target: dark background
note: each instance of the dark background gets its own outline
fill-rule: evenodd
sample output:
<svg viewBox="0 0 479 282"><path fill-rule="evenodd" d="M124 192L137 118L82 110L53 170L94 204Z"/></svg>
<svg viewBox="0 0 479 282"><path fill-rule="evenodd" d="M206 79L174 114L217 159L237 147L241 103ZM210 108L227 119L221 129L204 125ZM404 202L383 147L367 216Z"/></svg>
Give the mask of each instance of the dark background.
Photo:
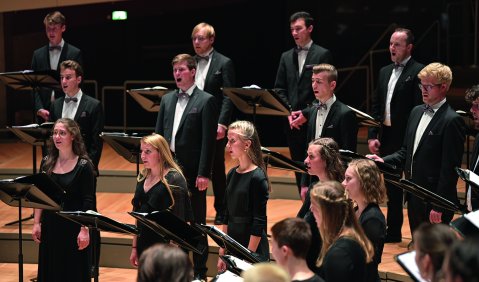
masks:
<svg viewBox="0 0 479 282"><path fill-rule="evenodd" d="M63 38L83 51L85 66L85 79L94 80L98 83L99 99L103 86L123 86L127 80L172 80L171 59L178 53L193 53L191 41L191 31L198 22L204 21L214 26L217 34L214 48L234 60L238 87L255 84L263 88L273 88L278 64L281 53L295 46L289 31L289 16L296 11L304 10L310 12L315 19L313 34L314 42L332 51L335 66L340 69L337 96L344 102L363 111L368 111L369 96L375 84L375 77L381 66L390 63L388 48L389 39L395 24L412 29L416 36L416 45L412 55L423 64L438 61L451 65L454 71L453 92L462 93L455 103L457 109L466 107L462 102L463 90L479 80L475 69L469 67L474 64L474 1L465 0L449 1L355 1L246 1L237 0L209 1L205 0L195 1L178 0L174 1L130 1L58 8L67 18L67 29ZM48 43L44 32L43 17L57 8L4 13L6 71L30 69L32 51ZM32 116L24 114L31 109L30 95L8 90L7 124L23 124ZM264 146L286 146L281 129L281 118L260 116L255 120ZM112 90L121 94L109 96L103 101L108 125L123 125L123 90ZM128 126L154 127L156 114L143 111L131 98L127 97ZM110 17L112 10L127 10L128 21L111 21ZM350 71L353 66L361 66L362 70ZM239 113L238 118L252 119Z"/></svg>

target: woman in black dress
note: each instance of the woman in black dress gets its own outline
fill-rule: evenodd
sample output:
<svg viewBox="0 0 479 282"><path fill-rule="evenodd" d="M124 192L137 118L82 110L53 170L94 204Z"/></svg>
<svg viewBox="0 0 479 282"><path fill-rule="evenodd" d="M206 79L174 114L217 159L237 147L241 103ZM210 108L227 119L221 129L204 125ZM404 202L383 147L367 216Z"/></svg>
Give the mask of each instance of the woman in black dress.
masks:
<svg viewBox="0 0 479 282"><path fill-rule="evenodd" d="M266 225L267 221L266 208L269 195L270 187L268 179L266 175L266 167L263 160L259 138L256 130L253 124L247 121L236 121L229 126L227 135L228 141L226 147L232 158L238 160L239 165L231 169L227 175L227 186L225 196L225 208L224 225L222 225L222 230L245 247L256 253L265 261L269 260L269 246L266 234ZM227 268L222 260L218 258L218 271L223 271ZM219 254L224 256L225 250L220 247Z"/></svg>
<svg viewBox="0 0 479 282"><path fill-rule="evenodd" d="M141 139L141 158L144 164L144 168L137 178L138 181L134 197L132 201L133 211L143 213L149 213L169 209L177 216L185 221L191 221L193 216L186 181L179 166L175 163L167 142L161 135L155 134L151 135L145 136ZM138 266L138 260L142 252L156 243L164 243L163 239L149 228L138 223L138 227L140 236L134 236L132 244L132 249L130 257L130 261L133 266Z"/></svg>
<svg viewBox="0 0 479 282"><path fill-rule="evenodd" d="M368 265L368 276L367 281L375 282L380 281L378 270L378 265L381 261L386 234L386 221L384 215L378 205L385 201L386 195L386 191L382 175L374 161L367 159L357 159L350 162L345 173L345 178L342 184L345 188L349 198L353 200L356 205L356 215L366 235L373 245L374 249L374 255L373 262Z"/></svg>
<svg viewBox="0 0 479 282"><path fill-rule="evenodd" d="M34 210L34 224L32 232L33 240L39 244L38 281L91 281L90 276L88 254L90 243L90 237L88 228L66 219L51 211L39 209ZM94 185L95 179L94 168L87 154L78 126L72 119L58 119L54 124L52 137L49 141L49 153L43 160L41 168L42 173L46 173L66 191L62 199L54 199L60 202L63 211L79 211L96 210Z"/></svg>
<svg viewBox="0 0 479 282"><path fill-rule="evenodd" d="M371 262L374 254L373 246L364 233L355 215L352 200L347 198L344 187L338 181L327 181L316 184L311 192L311 209L316 220L319 228L322 240L322 246L318 260L319 272L320 276L326 281L344 282L353 281L361 282L366 281L367 275L367 269L366 264Z"/></svg>

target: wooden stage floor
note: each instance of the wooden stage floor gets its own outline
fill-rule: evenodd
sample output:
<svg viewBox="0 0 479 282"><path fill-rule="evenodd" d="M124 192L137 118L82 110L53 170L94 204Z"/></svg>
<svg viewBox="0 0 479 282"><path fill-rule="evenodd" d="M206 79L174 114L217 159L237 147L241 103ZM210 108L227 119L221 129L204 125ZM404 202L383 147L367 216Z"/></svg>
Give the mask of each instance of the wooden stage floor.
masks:
<svg viewBox="0 0 479 282"><path fill-rule="evenodd" d="M394 244L385 244L382 261L379 267L383 277L387 277L389 281L410 281L406 274L394 260L395 255L407 251L407 246L411 239L408 224L407 214L405 213L405 220L402 230L403 242ZM132 193L97 193L98 211L104 215L124 223L134 223L134 219L126 213L132 209L131 205ZM0 172L3 170L28 169L32 167L32 147L21 142L9 143L0 143ZM268 228L283 218L295 216L301 204L300 200L270 199L267 206ZM119 171L129 171L133 173L136 169L136 165L128 162L122 158L105 143L100 165L100 170ZM8 226L4 224L18 219L18 209L0 203L0 233L18 234L18 224ZM100 271L100 277L102 282L119 281L134 281L136 277L136 271L132 269L118 269L102 267ZM18 281L18 269L16 263L0 263L0 275L2 281ZM36 276L36 264L26 264L24 270L25 281ZM273 176L293 178L293 173L268 168L268 175ZM208 224L212 224L215 213L213 206L213 198L209 196L207 214ZM24 221L22 233L28 237L31 232L33 220ZM102 237L132 238L130 236L111 233L102 233ZM275 151L288 155L286 148L269 148ZM22 218L31 215L31 209L23 209ZM227 170L234 165L230 158L226 156ZM117 258L128 261L128 257ZM210 245L217 245L210 239ZM38 150L38 160L40 160L40 150ZM386 208L382 207L383 211L386 214Z"/></svg>

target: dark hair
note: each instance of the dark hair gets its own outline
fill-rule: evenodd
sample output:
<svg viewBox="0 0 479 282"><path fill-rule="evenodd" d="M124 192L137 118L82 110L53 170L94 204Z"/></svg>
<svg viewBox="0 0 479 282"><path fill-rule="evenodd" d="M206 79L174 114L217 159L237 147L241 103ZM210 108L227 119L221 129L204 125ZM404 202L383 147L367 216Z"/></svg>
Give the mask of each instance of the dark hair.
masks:
<svg viewBox="0 0 479 282"><path fill-rule="evenodd" d="M312 233L309 225L304 219L298 218L287 218L280 221L273 225L271 229L272 235L278 246L279 247L286 245L293 251L294 256L299 258L306 259L309 248L311 244Z"/></svg>
<svg viewBox="0 0 479 282"><path fill-rule="evenodd" d="M312 16L307 12L303 11L300 11L295 13L290 16L290 23L302 18L305 22L305 26L307 27L311 26L314 22L314 20Z"/></svg>
<svg viewBox="0 0 479 282"><path fill-rule="evenodd" d="M67 61L63 61L60 65L60 68L61 70L66 69L70 69L76 72L76 76L80 76L83 77L83 70L80 64L77 62L73 60L65 60Z"/></svg>
<svg viewBox="0 0 479 282"><path fill-rule="evenodd" d="M193 280L193 276L192 265L186 253L182 250L180 248L165 244L155 244L143 252L140 257L138 269L137 282L156 282L160 281L177 282L189 282Z"/></svg>
<svg viewBox="0 0 479 282"><path fill-rule="evenodd" d="M465 93L466 93L465 100L470 103L471 103L479 97L479 84L475 85L474 84L471 88L467 89Z"/></svg>
<svg viewBox="0 0 479 282"><path fill-rule="evenodd" d="M402 27L394 29L394 32L401 32L405 33L407 37L406 38L406 44L414 44L414 36L411 30L406 28L400 28Z"/></svg>
<svg viewBox="0 0 479 282"><path fill-rule="evenodd" d="M447 265L445 265L449 270L453 278L454 277L460 277L462 281L473 282L479 282L479 242L478 238L466 238L461 241L457 241L453 244L448 253Z"/></svg>
<svg viewBox="0 0 479 282"><path fill-rule="evenodd" d="M72 145L72 149L75 155L79 156L80 158L85 159L91 162L86 150L82 137L80 129L78 125L74 120L67 118L61 118L56 121L52 129L53 134L53 130L58 123L61 123L65 125L66 129L73 137ZM59 151L54 144L52 135L47 142L48 150L49 154L44 158L44 162L42 166L42 171L50 175L52 172L59 155Z"/></svg>
<svg viewBox="0 0 479 282"><path fill-rule="evenodd" d="M335 180L341 183L344 179L345 168L341 160L339 150L339 146L335 140L326 136L321 138L317 138L311 141L308 146L313 145L320 145L319 152L320 156L326 163L327 172L330 180Z"/></svg>
<svg viewBox="0 0 479 282"><path fill-rule="evenodd" d="M172 63L172 66L181 62L186 62L189 70L198 68L197 67L197 64L196 59L192 56L188 54L177 54L173 59L171 65Z"/></svg>

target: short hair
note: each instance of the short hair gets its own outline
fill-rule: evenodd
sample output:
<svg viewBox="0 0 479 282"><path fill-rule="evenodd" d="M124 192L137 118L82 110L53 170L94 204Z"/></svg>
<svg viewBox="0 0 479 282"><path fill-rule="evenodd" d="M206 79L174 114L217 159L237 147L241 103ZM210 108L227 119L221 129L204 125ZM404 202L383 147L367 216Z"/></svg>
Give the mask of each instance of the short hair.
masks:
<svg viewBox="0 0 479 282"><path fill-rule="evenodd" d="M417 248L416 251L416 255L422 256L429 255L434 269L434 277L441 268L446 253L450 245L457 240L457 236L449 226L441 223L437 224L432 224L424 221L414 232L413 235L413 240Z"/></svg>
<svg viewBox="0 0 479 282"><path fill-rule="evenodd" d="M75 71L76 76L80 76L83 77L83 70L80 64L77 62L73 60L65 60L67 61L63 61L60 65L60 69L70 69Z"/></svg>
<svg viewBox="0 0 479 282"><path fill-rule="evenodd" d="M478 272L479 266L479 242L478 238L473 237L469 238L467 237L463 240L457 240L451 247L447 255L447 265L443 266L448 268L453 278L460 277L462 281L475 282L479 282L479 276Z"/></svg>
<svg viewBox="0 0 479 282"><path fill-rule="evenodd" d="M291 281L289 274L283 268L276 264L267 262L258 263L253 265L253 267L243 272L241 276L242 276L245 282L287 282Z"/></svg>
<svg viewBox="0 0 479 282"><path fill-rule="evenodd" d="M470 88L466 90L465 94L465 100L470 103L471 103L476 100L479 96L479 84L475 85L474 85Z"/></svg>
<svg viewBox="0 0 479 282"><path fill-rule="evenodd" d="M192 56L188 54L177 54L173 59L171 64L172 64L173 67L174 65L182 62L186 62L189 70L195 69L197 68L197 64L196 59Z"/></svg>
<svg viewBox="0 0 479 282"><path fill-rule="evenodd" d="M304 219L298 218L287 218L280 221L273 225L271 229L272 235L278 246L278 247L287 246L291 249L295 257L299 258L306 259L311 243L312 235L310 227L308 223Z"/></svg>
<svg viewBox="0 0 479 282"><path fill-rule="evenodd" d="M406 44L414 44L414 40L415 40L414 36L411 30L406 28L399 27L394 30L394 33L399 32L405 33L406 35Z"/></svg>
<svg viewBox="0 0 479 282"><path fill-rule="evenodd" d="M198 24L193 28L191 36L193 37L195 33L197 33L200 29L204 29L206 31L206 35L209 37L215 37L215 30L213 26L207 23L203 22L202 22Z"/></svg>
<svg viewBox="0 0 479 282"><path fill-rule="evenodd" d="M418 74L418 78L421 80L428 78L434 78L436 79L438 83L444 83L448 86L448 90L452 82L453 77L451 69L448 66L438 62L434 62L429 64L421 70Z"/></svg>
<svg viewBox="0 0 479 282"><path fill-rule="evenodd" d="M314 22L314 18L307 12L303 11L298 11L300 12L296 12L290 16L289 22L292 23L299 19L304 19L305 25L307 27L311 26Z"/></svg>
<svg viewBox="0 0 479 282"><path fill-rule="evenodd" d="M356 159L349 162L349 167L353 167L354 171L358 177L362 191L367 202L372 203L380 204L384 202L387 197L387 194L382 173L379 170L375 162L369 159Z"/></svg>
<svg viewBox="0 0 479 282"><path fill-rule="evenodd" d="M322 64L314 65L313 68L313 74L318 74L322 72L327 72L328 74L328 82L337 81L338 77L338 73L336 68L332 65L324 63Z"/></svg>
<svg viewBox="0 0 479 282"><path fill-rule="evenodd" d="M332 138L326 137L318 138L311 141L308 145L308 147L312 145L318 145L320 146L319 150L319 154L324 161L326 162L327 172L328 175L331 180L335 180L339 182L343 182L345 169L340 156L339 150L339 146L336 141Z"/></svg>
<svg viewBox="0 0 479 282"><path fill-rule="evenodd" d="M143 252L140 257L139 262L137 278L137 282L153 282L160 281L183 282L189 282L193 280L193 272L191 263L186 253L182 249L166 244L155 244Z"/></svg>
<svg viewBox="0 0 479 282"><path fill-rule="evenodd" d="M59 24L63 26L66 22L66 18L65 17L62 13L58 11L54 11L54 12L49 13L45 16L44 21L43 21L45 25L52 25Z"/></svg>

